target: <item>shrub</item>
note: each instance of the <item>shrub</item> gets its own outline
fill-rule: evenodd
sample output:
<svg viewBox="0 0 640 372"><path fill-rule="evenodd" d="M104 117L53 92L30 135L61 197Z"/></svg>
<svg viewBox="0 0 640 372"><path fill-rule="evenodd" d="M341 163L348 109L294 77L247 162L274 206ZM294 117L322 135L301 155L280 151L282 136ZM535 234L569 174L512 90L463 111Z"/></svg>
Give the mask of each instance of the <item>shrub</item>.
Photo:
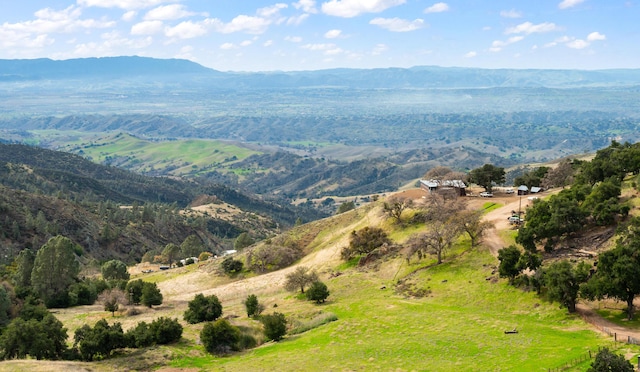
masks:
<svg viewBox="0 0 640 372"><path fill-rule="evenodd" d="M29 319L17 318L12 321L4 330L0 340L0 356L2 359L25 358L29 356L36 359L48 359L52 360L61 358L67 350L66 342L67 338L67 333L61 322L51 314L46 311L41 305L38 309L43 309L46 314L39 319L37 317Z"/></svg>
<svg viewBox="0 0 640 372"><path fill-rule="evenodd" d="M351 233L351 238L349 246L344 248L341 253L341 257L345 260L361 255L365 255L370 253L386 244L387 245L392 244L385 231L380 228L374 227L366 227L362 229Z"/></svg>
<svg viewBox="0 0 640 372"><path fill-rule="evenodd" d="M241 333L239 329L231 324L225 319L219 319L214 322L206 323L203 328L200 334L200 338L206 350L211 353L216 354L223 354L234 350L238 350L238 344L241 338Z"/></svg>
<svg viewBox="0 0 640 372"><path fill-rule="evenodd" d="M150 324L149 329L151 333L156 344L166 344L174 342L179 340L182 336L183 328L178 322L177 318L172 319L167 317L161 317L156 319Z"/></svg>
<svg viewBox="0 0 640 372"><path fill-rule="evenodd" d="M150 329L149 324L143 321L142 321L133 328L129 329L125 334L126 343L128 347L135 348L139 348L151 346L155 343L155 339L153 334Z"/></svg>
<svg viewBox="0 0 640 372"><path fill-rule="evenodd" d="M150 308L155 305L160 305L163 301L163 296L158 287L156 283L147 282L143 282L142 290L142 294L140 300L142 304Z"/></svg>
<svg viewBox="0 0 640 372"><path fill-rule="evenodd" d="M256 295L252 294L250 294L244 302L246 309L248 318L249 317L254 317L260 315L260 314L264 309L264 305L260 304Z"/></svg>
<svg viewBox="0 0 640 372"><path fill-rule="evenodd" d="M317 303L323 303L329 295L329 291L327 287L323 282L319 281L315 281L309 288L306 293L306 298L311 301L315 301Z"/></svg>
<svg viewBox="0 0 640 372"><path fill-rule="evenodd" d="M184 314L184 320L191 324L194 324L206 321L214 321L222 315L222 306L217 296L213 295L205 297L203 294L197 294L193 300L189 302L188 307Z"/></svg>
<svg viewBox="0 0 640 372"><path fill-rule="evenodd" d="M226 274L233 274L242 271L243 267L244 266L242 261L236 260L231 257L227 257L222 261L221 266L223 270Z"/></svg>
<svg viewBox="0 0 640 372"><path fill-rule="evenodd" d="M591 364L591 368L589 368L588 372L607 372L611 371L622 372L633 372L634 370L633 365L628 361L622 355L618 355L612 352L608 348L604 348L600 350L596 356L595 361Z"/></svg>
<svg viewBox="0 0 640 372"><path fill-rule="evenodd" d="M199 262L205 261L209 259L212 255L210 252L202 252L198 257Z"/></svg>
<svg viewBox="0 0 640 372"><path fill-rule="evenodd" d="M141 304L142 290L145 283L140 279L129 281L126 286L125 290L128 296L129 304Z"/></svg>
<svg viewBox="0 0 640 372"><path fill-rule="evenodd" d="M120 323L115 323L111 326L103 319L96 323L93 328L85 324L84 326L76 330L74 338L74 348L77 348L82 359L86 361L91 361L95 359L101 359L109 357L113 350L128 346Z"/></svg>
<svg viewBox="0 0 640 372"><path fill-rule="evenodd" d="M101 274L105 280L120 279L128 280L130 278L130 274L128 273L126 264L124 262L117 260L111 260L104 263L101 267Z"/></svg>
<svg viewBox="0 0 640 372"><path fill-rule="evenodd" d="M264 326L264 333L267 339L275 341L279 341L286 333L286 319L284 314L276 312L272 314L268 315L261 315L260 320Z"/></svg>

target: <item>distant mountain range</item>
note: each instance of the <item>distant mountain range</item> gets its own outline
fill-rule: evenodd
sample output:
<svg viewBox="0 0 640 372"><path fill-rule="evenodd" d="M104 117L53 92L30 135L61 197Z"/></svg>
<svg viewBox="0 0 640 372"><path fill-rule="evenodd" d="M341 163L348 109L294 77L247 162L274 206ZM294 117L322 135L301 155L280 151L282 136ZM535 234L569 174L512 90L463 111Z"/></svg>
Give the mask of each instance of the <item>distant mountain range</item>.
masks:
<svg viewBox="0 0 640 372"><path fill-rule="evenodd" d="M0 82L30 81L35 80L85 79L90 78L98 79L159 77L163 79L178 78L183 80L190 75L189 82L197 81L219 88L229 89L242 88L294 88L333 87L363 89L431 88L479 88L502 87L573 87L629 86L640 85L640 69L582 70L498 69L422 66L410 68L344 69L333 69L313 71L274 72L222 72L204 67L191 61L176 59L160 59L132 56L60 60L43 59L21 60L0 60Z"/></svg>

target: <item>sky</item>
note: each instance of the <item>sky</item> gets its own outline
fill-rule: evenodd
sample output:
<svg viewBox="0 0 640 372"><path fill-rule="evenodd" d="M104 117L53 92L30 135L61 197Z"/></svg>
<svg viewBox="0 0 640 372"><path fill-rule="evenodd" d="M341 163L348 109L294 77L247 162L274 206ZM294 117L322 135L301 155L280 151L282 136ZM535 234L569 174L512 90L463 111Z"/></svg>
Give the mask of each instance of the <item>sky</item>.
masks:
<svg viewBox="0 0 640 372"><path fill-rule="evenodd" d="M429 65L490 68L595 69L618 68L640 68L640 0L302 0L285 2L256 0L0 0L0 59L27 59L40 58L63 59L134 55L158 58L182 58L222 71L289 71L337 68L370 68L407 67Z"/></svg>

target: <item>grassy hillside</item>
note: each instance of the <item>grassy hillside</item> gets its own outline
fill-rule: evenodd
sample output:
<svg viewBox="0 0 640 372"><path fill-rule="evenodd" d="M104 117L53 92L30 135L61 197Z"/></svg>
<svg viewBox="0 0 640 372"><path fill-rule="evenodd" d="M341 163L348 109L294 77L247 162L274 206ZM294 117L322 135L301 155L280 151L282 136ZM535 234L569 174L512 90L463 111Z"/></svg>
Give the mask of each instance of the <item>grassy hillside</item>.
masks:
<svg viewBox="0 0 640 372"><path fill-rule="evenodd" d="M245 158L258 152L226 142L211 140L201 140L197 139L153 141L136 137L131 135L119 132L108 134L90 134L86 133L79 139L61 144L60 150L79 154L97 163L112 165L131 170L138 173L149 174L161 174L178 176L187 175L197 175L208 170L222 170L237 161Z"/></svg>
<svg viewBox="0 0 640 372"><path fill-rule="evenodd" d="M304 245L307 255L299 264L317 269L332 293L324 305L315 305L285 291L282 286L285 276L293 267L261 275L246 273L233 279L218 273L219 260L160 273L142 274L143 279L157 282L166 298L163 305L133 317L120 314L114 319L99 306L61 310L56 314L71 331L85 323L92 324L102 318L123 323L124 329L162 315L181 318L187 302L197 293L216 294L223 302L224 314L236 325L259 329L259 323L246 317L242 303L248 294L255 293L266 306L265 313L284 312L293 327L312 324L318 319L333 314L338 319L302 333L288 336L281 342L264 344L258 348L224 357L207 355L197 338L202 325L185 325L183 340L178 344L135 351L126 351L114 358L90 364L77 363L66 366L70 370L88 368L96 371L154 369L161 366L184 369L237 371L256 370L310 371L314 370L354 370L505 371L543 371L560 366L610 343L610 339L597 333L577 315L569 314L555 304L543 301L533 293L514 288L494 272L498 261L483 247L471 251L468 240L460 240L441 265L435 265L432 257L408 262L401 256L391 257L378 265L358 268L340 261L339 250L348 243L349 232L367 226L382 226L400 243L407 235L380 217L380 205L375 204L294 229L285 238ZM18 361L0 364L0 369L27 368L35 371L53 367L55 363ZM629 355L637 354L638 348L627 348ZM516 327L518 334L504 334Z"/></svg>

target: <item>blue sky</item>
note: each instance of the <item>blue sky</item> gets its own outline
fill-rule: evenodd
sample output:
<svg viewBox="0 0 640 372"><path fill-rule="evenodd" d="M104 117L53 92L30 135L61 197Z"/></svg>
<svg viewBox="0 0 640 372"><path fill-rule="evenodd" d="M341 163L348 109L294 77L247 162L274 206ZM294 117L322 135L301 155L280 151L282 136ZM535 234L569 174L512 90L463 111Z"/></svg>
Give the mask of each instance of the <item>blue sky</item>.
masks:
<svg viewBox="0 0 640 372"><path fill-rule="evenodd" d="M302 0L285 2L250 0L0 0L0 59L39 58L61 59L129 55L188 59L208 67L224 71L312 70L341 67L357 68L402 67L430 65L492 68L566 68L575 69L640 68L640 0L449 0Z"/></svg>

